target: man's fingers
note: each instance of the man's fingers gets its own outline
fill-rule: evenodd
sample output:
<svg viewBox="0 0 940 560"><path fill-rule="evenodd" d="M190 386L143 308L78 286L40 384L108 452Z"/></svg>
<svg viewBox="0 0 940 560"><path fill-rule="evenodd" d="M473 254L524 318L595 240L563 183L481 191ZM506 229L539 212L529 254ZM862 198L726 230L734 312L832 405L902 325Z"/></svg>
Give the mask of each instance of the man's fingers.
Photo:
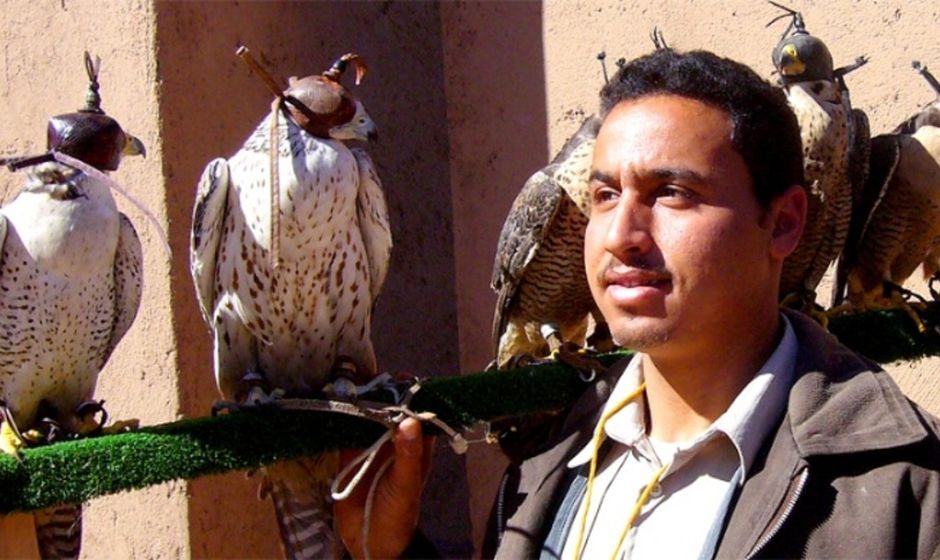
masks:
<svg viewBox="0 0 940 560"><path fill-rule="evenodd" d="M391 455L393 460L376 485L371 514L368 544L372 557L396 557L410 542L418 518L421 493L430 464L433 439L423 436L421 423L410 418L403 421L396 429L392 439L393 446L384 446L366 476L348 499L335 503L334 510L341 538L353 557L362 557L362 531L365 521L365 508L366 496L380 465L384 464ZM356 452L346 451L341 454L343 464L356 457Z"/></svg>
<svg viewBox="0 0 940 560"><path fill-rule="evenodd" d="M424 483L425 468L429 454L423 437L421 423L413 418L407 418L399 426L394 436L395 458L389 473L389 488L395 492L411 496L419 495Z"/></svg>

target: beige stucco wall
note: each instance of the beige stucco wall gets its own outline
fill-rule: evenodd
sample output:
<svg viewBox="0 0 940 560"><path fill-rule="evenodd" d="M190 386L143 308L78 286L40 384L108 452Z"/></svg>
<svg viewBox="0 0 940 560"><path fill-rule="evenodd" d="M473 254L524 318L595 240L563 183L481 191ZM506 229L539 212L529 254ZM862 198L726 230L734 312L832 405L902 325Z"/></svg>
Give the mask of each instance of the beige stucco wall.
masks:
<svg viewBox="0 0 940 560"><path fill-rule="evenodd" d="M593 0L589 1L418 3L157 2L122 0L6 0L0 4L0 115L0 155L41 152L47 116L76 109L82 102L86 83L80 55L85 48L101 56L103 107L147 143L149 159L130 161L114 176L155 212L171 238L172 260L163 253L155 231L136 209L117 197L144 240L146 288L140 316L101 377L98 395L106 399L113 417L138 416L146 425L206 413L214 395L209 336L196 311L187 262L188 230L196 180L210 158L231 155L267 110L270 95L232 54L237 44L246 43L277 77L322 71L338 53L355 50L367 58L371 70L357 91L380 126L381 143L370 148L385 184L396 245L391 270L375 320L376 349L382 369L428 375L478 371L489 359L493 295L488 287L493 253L505 213L526 177L546 162L594 108L602 77L595 55L605 49L611 61L648 52L652 27L659 26L670 45L681 49L704 48L741 60L770 78L770 53L786 24L763 27L778 11L754 0L679 2ZM268 557L278 554L270 506L253 498L257 480L233 473L92 500L85 518L85 558ZM874 132L885 131L933 96L909 62L918 57L940 73L936 30L940 28L940 7L934 2L838 2L796 2L810 30L825 39L839 65L867 53L872 62L848 78L854 104L869 112ZM453 555L466 555L470 516L478 538L501 461L491 448L475 447L465 461L472 474L469 496L462 472L464 463L442 446L426 502L425 528ZM940 413L940 359L890 367L908 394ZM23 517L0 519L0 556L28 554ZM23 177L0 171L0 195L8 201Z"/></svg>

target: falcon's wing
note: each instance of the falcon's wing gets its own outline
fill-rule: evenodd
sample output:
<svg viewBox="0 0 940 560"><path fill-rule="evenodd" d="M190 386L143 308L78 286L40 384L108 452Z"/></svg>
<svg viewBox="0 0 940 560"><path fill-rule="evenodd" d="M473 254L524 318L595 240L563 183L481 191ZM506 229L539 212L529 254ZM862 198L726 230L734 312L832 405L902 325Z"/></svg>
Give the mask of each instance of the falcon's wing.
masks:
<svg viewBox="0 0 940 560"><path fill-rule="evenodd" d="M360 148L352 148L352 152L356 159L359 170L359 186L357 202L357 213L361 232L369 264L370 276L370 292L374 303L383 285L389 266L391 249L393 245L386 203L381 183L371 159L367 152Z"/></svg>
<svg viewBox="0 0 940 560"><path fill-rule="evenodd" d="M190 266L201 312L208 325L212 326L212 314L216 295L214 289L218 249L223 231L227 207L227 201L230 184L230 177L228 163L225 159L217 158L209 163L203 173L198 186L196 202L194 207L190 249Z"/></svg>
<svg viewBox="0 0 940 560"><path fill-rule="evenodd" d="M139 238L131 222L124 214L120 214L119 238L114 261L115 319L107 352L109 356L133 323L141 303L142 293L142 250Z"/></svg>
<svg viewBox="0 0 940 560"><path fill-rule="evenodd" d="M898 134L912 134L919 128L923 126L931 126L940 127L940 98L926 105L920 110L909 117L895 128L891 133Z"/></svg>
<svg viewBox="0 0 940 560"><path fill-rule="evenodd" d="M830 307L840 304L844 296L848 270L847 265L854 263L856 257L854 253L860 240L862 224L855 223L858 219L867 220L867 216L856 215L866 212L861 207L863 198L873 196L865 193L870 167L872 141L868 117L862 110L852 109L849 124L848 151L846 175L850 183L852 196L851 200L852 210L846 241L836 263L836 275L830 297ZM871 205L867 199L864 204ZM844 261L848 261L844 266Z"/></svg>
<svg viewBox="0 0 940 560"><path fill-rule="evenodd" d="M848 272L857 261L859 247L872 217L881 201L894 174L899 160L900 150L900 135L891 133L877 136L870 141L868 174L860 189L856 189L853 183L853 205L849 229L845 245L837 266L832 296L832 305L839 304L844 296Z"/></svg>
<svg viewBox="0 0 940 560"><path fill-rule="evenodd" d="M7 234L8 226L8 222L6 216L0 211L0 273L2 273L2 268L4 251L5 241Z"/></svg>
<svg viewBox="0 0 940 560"><path fill-rule="evenodd" d="M509 311L527 267L539 249L552 224L566 194L562 187L551 177L554 165L538 171L528 179L513 204L503 226L497 247L491 284L498 296L493 325L494 348L498 348L499 339L506 326Z"/></svg>
<svg viewBox="0 0 940 560"><path fill-rule="evenodd" d="M853 208L858 204L864 190L869 172L870 163L871 143L869 120L865 112L859 109L852 109L849 124L848 165L847 174L851 184Z"/></svg>

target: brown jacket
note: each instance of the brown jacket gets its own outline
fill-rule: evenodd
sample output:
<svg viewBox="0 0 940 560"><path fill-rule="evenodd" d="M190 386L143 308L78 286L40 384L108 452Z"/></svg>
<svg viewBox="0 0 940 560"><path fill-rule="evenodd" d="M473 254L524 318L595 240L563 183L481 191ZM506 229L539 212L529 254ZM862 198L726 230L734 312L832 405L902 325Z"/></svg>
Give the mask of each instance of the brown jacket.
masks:
<svg viewBox="0 0 940 560"><path fill-rule="evenodd" d="M799 343L794 385L790 393L786 414L756 460L732 506L715 553L718 558L767 557L818 557L835 558L940 557L940 422L906 399L887 374L840 344L808 318L788 312ZM506 474L494 507L487 551L501 558L537 558L571 478L565 462L588 442L599 412L626 363L593 384L573 407L545 449Z"/></svg>

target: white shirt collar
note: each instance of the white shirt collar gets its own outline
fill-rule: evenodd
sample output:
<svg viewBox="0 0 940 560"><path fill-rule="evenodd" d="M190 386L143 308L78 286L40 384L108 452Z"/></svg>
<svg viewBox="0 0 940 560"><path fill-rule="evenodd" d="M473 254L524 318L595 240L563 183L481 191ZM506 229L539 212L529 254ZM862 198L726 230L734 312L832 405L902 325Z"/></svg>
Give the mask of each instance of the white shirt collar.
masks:
<svg viewBox="0 0 940 560"><path fill-rule="evenodd" d="M679 453L709 439L719 432L725 434L736 447L743 471L741 481L745 479L747 470L752 464L765 438L771 431L785 409L793 375L797 349L797 340L789 320L781 314L785 332L770 357L734 400L727 410L701 434L691 441L681 444ZM609 419L605 427L605 435L627 446L635 446L639 440L646 437L645 414L645 399L636 399ZM605 413L638 387L643 381L642 355L637 353L621 376L604 407ZM594 442L590 442L567 463L570 468L578 467L590 461Z"/></svg>

